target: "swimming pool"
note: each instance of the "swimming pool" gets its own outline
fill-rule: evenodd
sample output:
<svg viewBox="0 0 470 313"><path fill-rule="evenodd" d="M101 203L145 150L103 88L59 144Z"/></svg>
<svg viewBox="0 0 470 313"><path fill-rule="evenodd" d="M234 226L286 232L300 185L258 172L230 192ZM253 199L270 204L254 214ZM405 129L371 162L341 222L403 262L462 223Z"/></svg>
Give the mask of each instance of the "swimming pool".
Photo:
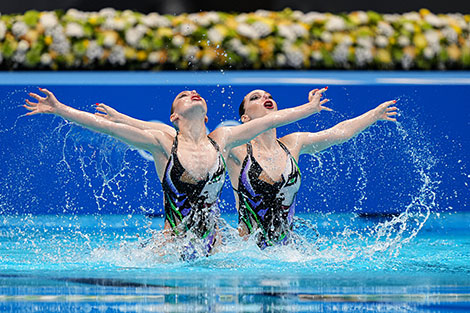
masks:
<svg viewBox="0 0 470 313"><path fill-rule="evenodd" d="M1 163L0 224L0 310L28 312L178 312L182 311L219 312L322 312L350 311L443 312L468 311L470 306L470 214L469 210L470 156L470 73L393 73L277 72L223 73L5 73L0 76L0 89L3 95L0 120ZM301 130L315 131L355 116L386 100L399 98L400 124L381 123L354 140L320 155L300 159L303 176L296 229L302 236L295 245L260 251L253 242L242 242L233 234L236 221L229 185L224 191L222 205L227 245L214 256L184 263L172 255L161 257L142 245L161 227L161 194L152 165L143 154L105 136L97 135L49 116L23 117L22 98L37 85L53 90L59 99L75 107L92 111L92 103L103 102L133 116L148 120L168 120L169 104L176 93L185 88L195 88L209 100L209 130L224 120L236 120L236 111L243 95L253 88L269 90L283 107L304 103L309 88L327 85L335 112L322 114L279 130L280 134Z"/></svg>

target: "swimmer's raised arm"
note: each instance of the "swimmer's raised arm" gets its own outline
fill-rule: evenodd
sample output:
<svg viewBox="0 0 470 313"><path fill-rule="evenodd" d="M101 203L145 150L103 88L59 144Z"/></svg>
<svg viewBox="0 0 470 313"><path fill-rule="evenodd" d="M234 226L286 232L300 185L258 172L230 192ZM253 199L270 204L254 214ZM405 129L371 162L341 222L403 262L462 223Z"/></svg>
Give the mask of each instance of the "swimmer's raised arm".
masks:
<svg viewBox="0 0 470 313"><path fill-rule="evenodd" d="M219 143L222 149L229 151L233 148L246 143L265 131L272 129L300 120L320 111L325 110L332 110L322 105L330 100L327 99L321 100L322 93L328 89L326 88L322 88L324 89L311 91L309 95L309 102L300 106L273 112L262 117L254 119L240 125L229 127L221 127L213 131L210 136Z"/></svg>
<svg viewBox="0 0 470 313"><path fill-rule="evenodd" d="M280 140L289 145L293 150L300 149L300 154L310 154L317 153L334 145L343 143L357 135L379 120L392 121L396 122L397 108L395 107L391 107L391 105L396 103L396 100L392 100L383 103L371 110L355 118L344 121L331 128L316 133L304 132L293 133L286 136Z"/></svg>
<svg viewBox="0 0 470 313"><path fill-rule="evenodd" d="M119 112L113 108L109 106L102 103L96 103L96 110L100 112L94 114L108 120L112 122L124 124L143 130L157 130L166 132L172 136L176 136L176 130L172 127L163 123L145 121L134 118Z"/></svg>
<svg viewBox="0 0 470 313"><path fill-rule="evenodd" d="M32 102L26 98L27 105L23 106L30 111L27 115L32 115L42 113L53 114L62 117L67 120L78 124L94 131L110 135L133 146L153 152L159 145L159 141L155 135L148 131L142 130L126 125L112 122L103 118L90 113L78 110L68 106L58 101L52 92L45 89L40 89L47 97L42 97L34 93L29 93L30 96L38 101L37 103Z"/></svg>

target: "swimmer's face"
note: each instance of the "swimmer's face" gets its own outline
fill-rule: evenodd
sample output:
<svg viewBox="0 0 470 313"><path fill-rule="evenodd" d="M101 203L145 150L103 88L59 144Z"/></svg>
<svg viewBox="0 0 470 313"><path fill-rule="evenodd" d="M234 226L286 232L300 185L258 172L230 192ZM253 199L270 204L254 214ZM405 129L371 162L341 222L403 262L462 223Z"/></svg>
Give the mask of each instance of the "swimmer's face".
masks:
<svg viewBox="0 0 470 313"><path fill-rule="evenodd" d="M207 105L205 99L200 96L195 90L190 91L186 90L179 93L175 98L172 105L171 116L170 118L173 122L173 117L177 115L181 115L203 113L205 116L207 112Z"/></svg>
<svg viewBox="0 0 470 313"><path fill-rule="evenodd" d="M262 90L253 90L245 96L244 101L244 113L241 117L242 122L246 122L250 120L262 117L274 111L278 111L277 104L273 99L270 93Z"/></svg>

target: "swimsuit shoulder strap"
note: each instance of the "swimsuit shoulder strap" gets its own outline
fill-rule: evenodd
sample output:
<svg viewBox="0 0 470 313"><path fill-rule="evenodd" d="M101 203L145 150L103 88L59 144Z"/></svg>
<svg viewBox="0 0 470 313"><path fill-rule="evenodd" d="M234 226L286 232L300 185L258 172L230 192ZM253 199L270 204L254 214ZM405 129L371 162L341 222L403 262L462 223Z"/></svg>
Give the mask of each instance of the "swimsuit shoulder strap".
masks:
<svg viewBox="0 0 470 313"><path fill-rule="evenodd" d="M174 138L173 145L172 144L171 154L176 154L178 145L178 136L179 132L177 132Z"/></svg>
<svg viewBox="0 0 470 313"><path fill-rule="evenodd" d="M290 152L286 146L278 139L277 140L277 141L281 148L290 156L292 156Z"/></svg>
<svg viewBox="0 0 470 313"><path fill-rule="evenodd" d="M212 139L212 138L208 136L208 138L212 145L213 145L217 152L220 152L220 148L216 141Z"/></svg>
<svg viewBox="0 0 470 313"><path fill-rule="evenodd" d="M247 150L247 156L252 156L253 150L251 142L247 142L246 144Z"/></svg>

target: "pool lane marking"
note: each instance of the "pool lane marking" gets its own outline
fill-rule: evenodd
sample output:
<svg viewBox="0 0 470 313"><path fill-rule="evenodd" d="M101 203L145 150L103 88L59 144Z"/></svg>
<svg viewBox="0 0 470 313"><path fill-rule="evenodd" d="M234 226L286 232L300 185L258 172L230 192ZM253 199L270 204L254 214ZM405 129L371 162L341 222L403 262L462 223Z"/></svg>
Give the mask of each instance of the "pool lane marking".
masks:
<svg viewBox="0 0 470 313"><path fill-rule="evenodd" d="M356 302L368 303L395 302L429 303L438 302L470 302L470 294L448 293L444 294L440 293L434 294L297 294L298 299L303 302L345 302L343 303ZM165 295L160 294L158 295L0 295L0 302L84 302L88 301L109 302L124 302L140 300L151 301L156 301L160 302L165 301ZM219 300L223 302L229 301L241 295L232 295L224 294L220 296Z"/></svg>

